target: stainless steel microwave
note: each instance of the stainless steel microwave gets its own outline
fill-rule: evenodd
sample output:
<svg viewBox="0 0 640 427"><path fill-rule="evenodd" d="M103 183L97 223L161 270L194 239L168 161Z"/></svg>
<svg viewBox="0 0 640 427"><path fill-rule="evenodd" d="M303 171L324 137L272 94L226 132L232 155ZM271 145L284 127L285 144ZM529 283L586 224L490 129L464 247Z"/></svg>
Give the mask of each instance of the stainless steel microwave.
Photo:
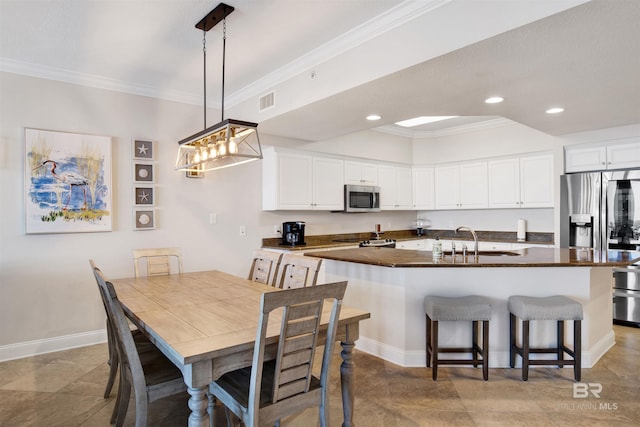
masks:
<svg viewBox="0 0 640 427"><path fill-rule="evenodd" d="M376 212L380 211L380 187L376 186L348 185L344 185L344 212Z"/></svg>

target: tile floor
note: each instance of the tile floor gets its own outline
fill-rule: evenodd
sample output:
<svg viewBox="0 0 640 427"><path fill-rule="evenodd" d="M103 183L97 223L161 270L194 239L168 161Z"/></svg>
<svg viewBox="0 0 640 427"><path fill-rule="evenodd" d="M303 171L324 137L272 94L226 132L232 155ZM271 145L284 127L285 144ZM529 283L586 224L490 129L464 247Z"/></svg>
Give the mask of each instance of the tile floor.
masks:
<svg viewBox="0 0 640 427"><path fill-rule="evenodd" d="M582 382L602 384L600 398L573 399L572 370L541 367L532 368L528 382L521 382L519 369L491 369L488 383L481 380L481 370L469 367L440 368L438 382L431 381L431 370L426 368L403 368L357 351L354 357L357 375L354 422L361 427L450 426L640 426L640 329L614 326L617 344L591 369L583 370ZM106 343L82 348L0 363L0 426L108 426L115 399L116 386L109 399L102 398L108 372ZM150 411L152 426L179 426L188 424L187 394L152 403ZM333 365L331 400L331 424L338 427L342 421L339 379L340 356L336 353ZM299 415L283 420L282 426L318 426L317 410L308 410ZM133 426L135 405L131 402L125 426Z"/></svg>

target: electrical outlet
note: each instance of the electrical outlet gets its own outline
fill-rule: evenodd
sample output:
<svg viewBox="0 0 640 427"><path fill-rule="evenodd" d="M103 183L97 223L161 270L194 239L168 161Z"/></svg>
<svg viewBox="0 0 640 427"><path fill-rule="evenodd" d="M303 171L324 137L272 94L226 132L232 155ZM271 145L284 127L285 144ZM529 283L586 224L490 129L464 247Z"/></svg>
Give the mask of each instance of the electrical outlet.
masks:
<svg viewBox="0 0 640 427"><path fill-rule="evenodd" d="M210 224L216 224L217 222L217 214L215 213L210 213L209 216L209 220Z"/></svg>
<svg viewBox="0 0 640 427"><path fill-rule="evenodd" d="M279 234L280 232L280 225L274 225L274 234Z"/></svg>
<svg viewBox="0 0 640 427"><path fill-rule="evenodd" d="M240 226L239 231L239 235L241 236L245 236L246 234L246 227L244 226Z"/></svg>

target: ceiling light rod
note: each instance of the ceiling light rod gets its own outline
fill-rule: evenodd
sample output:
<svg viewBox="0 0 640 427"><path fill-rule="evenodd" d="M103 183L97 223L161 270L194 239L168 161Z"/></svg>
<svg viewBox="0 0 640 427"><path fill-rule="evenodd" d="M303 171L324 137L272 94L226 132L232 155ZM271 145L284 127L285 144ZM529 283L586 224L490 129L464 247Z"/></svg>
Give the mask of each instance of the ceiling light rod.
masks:
<svg viewBox="0 0 640 427"><path fill-rule="evenodd" d="M262 158L262 152L257 131L257 123L224 118L224 99L226 43L226 17L235 10L232 6L221 3L194 26L203 31L204 78L204 125L205 129L178 142L179 148L175 169L187 171L187 176L195 176L189 173L194 173L198 176L202 176L201 172L237 165ZM206 32L222 21L223 23L223 42L222 83L221 122L207 128L206 111Z"/></svg>

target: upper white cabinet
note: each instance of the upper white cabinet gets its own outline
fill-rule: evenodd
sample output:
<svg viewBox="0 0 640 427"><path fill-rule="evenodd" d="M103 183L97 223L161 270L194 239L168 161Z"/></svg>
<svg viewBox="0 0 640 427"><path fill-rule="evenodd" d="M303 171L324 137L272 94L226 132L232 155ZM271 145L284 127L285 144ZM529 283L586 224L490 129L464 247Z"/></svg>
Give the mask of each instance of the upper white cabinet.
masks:
<svg viewBox="0 0 640 427"><path fill-rule="evenodd" d="M378 165L374 163L370 163L346 160L344 163L344 172L345 184L364 185L377 185L378 181Z"/></svg>
<svg viewBox="0 0 640 427"><path fill-rule="evenodd" d="M414 167L412 170L413 208L419 210L434 209L435 192L434 183L434 167Z"/></svg>
<svg viewBox="0 0 640 427"><path fill-rule="evenodd" d="M492 160L488 162L488 168L489 208L516 208L553 207L553 155L540 155L506 159Z"/></svg>
<svg viewBox="0 0 640 427"><path fill-rule="evenodd" d="M412 175L410 167L383 165L378 165L378 185L380 188L380 204L382 210L408 210L413 209L412 196Z"/></svg>
<svg viewBox="0 0 640 427"><path fill-rule="evenodd" d="M290 152L277 152L270 148L263 151L263 210L343 210L344 160Z"/></svg>
<svg viewBox="0 0 640 427"><path fill-rule="evenodd" d="M569 146L565 147L565 173L600 170L636 168L640 167L640 138L628 138L624 142L618 141L597 145L581 146Z"/></svg>
<svg viewBox="0 0 640 427"><path fill-rule="evenodd" d="M478 162L456 165L434 167L435 205L435 209L479 209L488 207L487 168L487 162Z"/></svg>

